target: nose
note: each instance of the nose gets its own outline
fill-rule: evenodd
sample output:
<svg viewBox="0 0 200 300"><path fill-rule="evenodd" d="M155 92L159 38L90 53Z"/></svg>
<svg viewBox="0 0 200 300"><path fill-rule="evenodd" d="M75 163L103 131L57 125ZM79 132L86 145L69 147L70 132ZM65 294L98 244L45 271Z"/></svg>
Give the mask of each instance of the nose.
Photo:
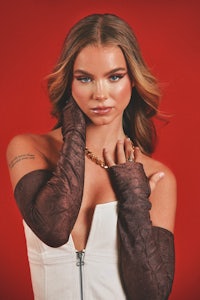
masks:
<svg viewBox="0 0 200 300"><path fill-rule="evenodd" d="M102 81L97 81L99 82L95 82L93 94L93 98L96 100L102 101L100 100L106 100L108 97L108 92L106 86L106 84Z"/></svg>

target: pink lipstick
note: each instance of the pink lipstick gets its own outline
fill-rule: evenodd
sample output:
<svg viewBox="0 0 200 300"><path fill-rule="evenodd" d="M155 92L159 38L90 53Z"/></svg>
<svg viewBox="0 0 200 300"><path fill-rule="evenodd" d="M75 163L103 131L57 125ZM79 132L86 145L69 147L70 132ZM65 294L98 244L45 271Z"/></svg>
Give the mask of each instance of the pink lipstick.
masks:
<svg viewBox="0 0 200 300"><path fill-rule="evenodd" d="M112 107L96 107L91 110L96 114L101 115L103 115L109 113L111 111Z"/></svg>

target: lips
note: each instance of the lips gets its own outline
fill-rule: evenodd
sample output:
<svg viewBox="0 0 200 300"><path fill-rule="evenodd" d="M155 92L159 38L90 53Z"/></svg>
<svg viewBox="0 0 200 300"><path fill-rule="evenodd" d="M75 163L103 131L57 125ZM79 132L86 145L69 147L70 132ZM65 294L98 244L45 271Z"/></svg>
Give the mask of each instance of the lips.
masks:
<svg viewBox="0 0 200 300"><path fill-rule="evenodd" d="M109 113L111 111L112 107L96 107L91 109L93 113L94 112L96 114L103 115Z"/></svg>

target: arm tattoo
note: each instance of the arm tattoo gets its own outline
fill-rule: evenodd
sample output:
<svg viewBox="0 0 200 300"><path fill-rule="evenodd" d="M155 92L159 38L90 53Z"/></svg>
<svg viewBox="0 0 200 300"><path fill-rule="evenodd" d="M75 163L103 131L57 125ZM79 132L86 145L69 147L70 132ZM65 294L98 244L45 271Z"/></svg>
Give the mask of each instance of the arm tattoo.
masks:
<svg viewBox="0 0 200 300"><path fill-rule="evenodd" d="M27 159L35 160L33 159L35 159L35 155L34 154L26 153L28 154L24 154L16 156L9 164L10 169L12 169L15 165L16 164L21 161Z"/></svg>

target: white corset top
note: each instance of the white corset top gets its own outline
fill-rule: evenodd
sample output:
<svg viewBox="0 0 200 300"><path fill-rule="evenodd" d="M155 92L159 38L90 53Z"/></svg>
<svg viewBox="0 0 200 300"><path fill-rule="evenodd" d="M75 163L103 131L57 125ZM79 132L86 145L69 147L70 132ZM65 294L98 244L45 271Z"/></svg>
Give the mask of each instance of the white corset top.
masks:
<svg viewBox="0 0 200 300"><path fill-rule="evenodd" d="M63 246L56 248L49 247L40 240L24 222L25 233L27 245L28 257L35 300L113 300L125 300L126 298L121 284L118 267L117 242L117 201L101 204L97 204L95 208L92 222L87 244L84 251L77 252L74 246L73 240L71 234L68 242Z"/></svg>

